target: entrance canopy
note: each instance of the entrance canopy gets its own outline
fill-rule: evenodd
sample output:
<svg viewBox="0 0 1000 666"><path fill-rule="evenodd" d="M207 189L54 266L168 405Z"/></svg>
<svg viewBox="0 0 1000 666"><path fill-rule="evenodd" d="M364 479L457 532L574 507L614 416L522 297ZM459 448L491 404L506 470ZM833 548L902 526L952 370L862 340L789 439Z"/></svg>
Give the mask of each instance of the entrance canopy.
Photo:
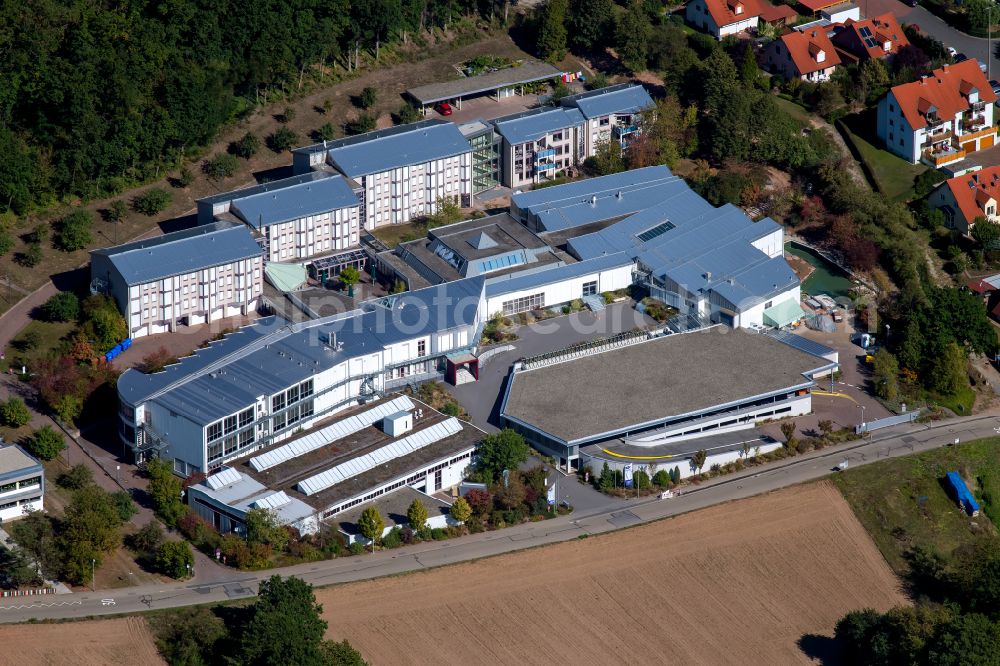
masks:
<svg viewBox="0 0 1000 666"><path fill-rule="evenodd" d="M306 270L304 266L300 264L291 264L285 263L269 262L265 269L265 273L270 282L278 289L283 292L288 292L297 290L306 280Z"/></svg>
<svg viewBox="0 0 1000 666"><path fill-rule="evenodd" d="M514 87L561 76L560 70L544 62L529 61L516 66L506 68L472 77L468 77L411 88L405 92L421 106L426 106L445 101L450 101L476 95L497 91L503 88Z"/></svg>
<svg viewBox="0 0 1000 666"><path fill-rule="evenodd" d="M778 328L782 328L791 324L797 321L803 317L804 313L798 302L791 300L786 300L770 308L764 309L763 318L765 324Z"/></svg>

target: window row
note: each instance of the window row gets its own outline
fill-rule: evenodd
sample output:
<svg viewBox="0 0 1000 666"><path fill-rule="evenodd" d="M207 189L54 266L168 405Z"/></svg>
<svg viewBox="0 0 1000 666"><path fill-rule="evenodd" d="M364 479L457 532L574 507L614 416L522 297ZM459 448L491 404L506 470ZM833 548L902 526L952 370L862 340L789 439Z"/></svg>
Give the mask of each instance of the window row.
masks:
<svg viewBox="0 0 1000 666"><path fill-rule="evenodd" d="M0 494L6 493L31 487L37 486L41 484L41 476L24 479L19 481L11 482L6 484L0 485Z"/></svg>
<svg viewBox="0 0 1000 666"><path fill-rule="evenodd" d="M236 434L227 436L225 439L209 444L208 449L208 460L210 463L224 457L229 457L237 452L250 446L255 442L255 432L252 428Z"/></svg>
<svg viewBox="0 0 1000 666"><path fill-rule="evenodd" d="M312 400L307 400L291 407L273 417L273 421L272 432L277 432L301 420L313 415L314 411L314 405Z"/></svg>
<svg viewBox="0 0 1000 666"><path fill-rule="evenodd" d="M544 293L540 293L518 298L503 302L502 306L503 314L507 316L544 307Z"/></svg>
<svg viewBox="0 0 1000 666"><path fill-rule="evenodd" d="M233 415L209 425L207 431L207 442L212 442L219 439L224 435L234 433L237 429L246 427L254 422L254 409L252 407L241 412L237 415Z"/></svg>
<svg viewBox="0 0 1000 666"><path fill-rule="evenodd" d="M274 395L271 400L272 414L299 401L312 396L314 392L313 380L309 379L281 393Z"/></svg>

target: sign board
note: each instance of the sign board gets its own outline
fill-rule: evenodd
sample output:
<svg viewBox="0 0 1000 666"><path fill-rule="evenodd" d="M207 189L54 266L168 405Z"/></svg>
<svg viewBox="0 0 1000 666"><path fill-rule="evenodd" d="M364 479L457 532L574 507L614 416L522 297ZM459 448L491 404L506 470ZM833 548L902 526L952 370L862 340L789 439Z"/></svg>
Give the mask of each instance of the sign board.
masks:
<svg viewBox="0 0 1000 666"><path fill-rule="evenodd" d="M624 483L625 488L631 488L633 484L633 478L632 480L633 471L633 467L631 462L625 464L623 469Z"/></svg>
<svg viewBox="0 0 1000 666"><path fill-rule="evenodd" d="M660 499L668 499L674 497L674 494L672 490L665 490L667 491L663 491L660 495Z"/></svg>
<svg viewBox="0 0 1000 666"><path fill-rule="evenodd" d="M547 501L550 506L555 505L556 501L556 487L554 483L548 487L547 496Z"/></svg>

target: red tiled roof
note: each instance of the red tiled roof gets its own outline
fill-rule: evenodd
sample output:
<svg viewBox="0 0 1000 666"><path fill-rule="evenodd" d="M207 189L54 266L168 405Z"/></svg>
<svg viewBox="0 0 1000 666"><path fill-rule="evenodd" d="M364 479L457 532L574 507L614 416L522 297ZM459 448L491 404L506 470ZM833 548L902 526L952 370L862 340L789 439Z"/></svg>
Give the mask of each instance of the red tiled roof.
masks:
<svg viewBox="0 0 1000 666"><path fill-rule="evenodd" d="M790 31L780 37L800 75L804 75L838 65L841 61L825 30L813 28L805 31ZM822 51L824 58L820 63L817 58Z"/></svg>
<svg viewBox="0 0 1000 666"><path fill-rule="evenodd" d="M844 0L798 0L798 3L812 12L815 13L821 10L835 6L844 2Z"/></svg>
<svg viewBox="0 0 1000 666"><path fill-rule="evenodd" d="M760 0L704 0L707 8L717 26L721 27L759 16L761 12L760 5ZM742 11L737 13L738 7L742 7Z"/></svg>
<svg viewBox="0 0 1000 666"><path fill-rule="evenodd" d="M969 222L980 216L984 216L984 207L991 198L1000 202L1000 166L982 168L984 169L949 179L946 184L950 191L954 200L965 218Z"/></svg>
<svg viewBox="0 0 1000 666"><path fill-rule="evenodd" d="M897 52L901 48L909 44L897 19L892 13L886 13L879 16L858 21L849 19L843 23L843 27L838 30L832 41L839 47L855 55L859 59L878 59ZM888 42L891 50L885 51L884 46Z"/></svg>
<svg viewBox="0 0 1000 666"><path fill-rule="evenodd" d="M969 281L966 286L970 291L979 294L989 292L995 290L995 287L984 279L975 279Z"/></svg>
<svg viewBox="0 0 1000 666"><path fill-rule="evenodd" d="M926 114L932 110L936 110L940 118L951 119L960 112L969 108L968 93L974 89L978 91L980 101L991 103L997 101L997 96L992 90L976 59L970 59L954 65L944 65L918 81L893 87L892 92L906 120L914 130L927 126Z"/></svg>
<svg viewBox="0 0 1000 666"><path fill-rule="evenodd" d="M760 18L766 22L770 23L783 20L795 19L798 15L796 11L789 5L773 5L767 2L762 2L760 8Z"/></svg>

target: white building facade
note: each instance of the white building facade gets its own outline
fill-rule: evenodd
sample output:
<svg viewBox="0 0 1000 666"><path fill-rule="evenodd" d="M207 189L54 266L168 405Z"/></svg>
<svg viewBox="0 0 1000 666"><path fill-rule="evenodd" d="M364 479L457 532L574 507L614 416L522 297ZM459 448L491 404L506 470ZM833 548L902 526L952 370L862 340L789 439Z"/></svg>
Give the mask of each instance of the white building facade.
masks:
<svg viewBox="0 0 1000 666"><path fill-rule="evenodd" d="M0 523L16 520L33 511L42 511L44 507L45 476L43 465L17 445L0 446Z"/></svg>

